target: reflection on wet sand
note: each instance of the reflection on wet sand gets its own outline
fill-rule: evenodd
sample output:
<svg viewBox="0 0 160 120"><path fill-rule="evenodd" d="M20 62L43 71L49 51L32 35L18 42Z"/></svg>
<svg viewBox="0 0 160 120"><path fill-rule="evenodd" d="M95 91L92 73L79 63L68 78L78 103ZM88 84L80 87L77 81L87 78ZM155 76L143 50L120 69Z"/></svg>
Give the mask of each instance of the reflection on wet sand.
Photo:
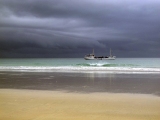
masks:
<svg viewBox="0 0 160 120"><path fill-rule="evenodd" d="M85 78L89 78L91 85L97 85L93 83L95 83L95 79L96 81L99 77L99 79L104 78L106 78L106 81L109 81L109 85L107 82L106 87L107 89L108 87L111 91L112 87L112 78L116 77L115 76L115 74L105 74L99 73L89 72L91 73L86 73L83 75L87 77Z"/></svg>

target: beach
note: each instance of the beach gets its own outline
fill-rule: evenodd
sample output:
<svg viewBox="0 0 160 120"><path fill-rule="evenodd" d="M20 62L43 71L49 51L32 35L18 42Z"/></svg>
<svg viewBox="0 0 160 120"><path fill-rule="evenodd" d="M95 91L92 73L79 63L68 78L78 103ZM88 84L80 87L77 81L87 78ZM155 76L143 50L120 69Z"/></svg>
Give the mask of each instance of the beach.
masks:
<svg viewBox="0 0 160 120"><path fill-rule="evenodd" d="M159 80L160 74L117 74L95 73L70 73L34 72L1 72L0 77L1 81L0 82L0 119L7 120L52 120L50 119L59 120L99 120L154 120L160 120L160 103L159 90L160 92L159 84L160 86Z"/></svg>
<svg viewBox="0 0 160 120"><path fill-rule="evenodd" d="M155 96L151 95L134 94L102 93L92 93L88 94L80 93L69 93L65 91L58 92L54 91L21 90L5 89L0 89L0 109L1 113L0 115L0 119L7 120L45 120L52 120L50 119L59 120L96 120L100 119L101 120L106 120L104 119L111 120L160 120L160 97Z"/></svg>

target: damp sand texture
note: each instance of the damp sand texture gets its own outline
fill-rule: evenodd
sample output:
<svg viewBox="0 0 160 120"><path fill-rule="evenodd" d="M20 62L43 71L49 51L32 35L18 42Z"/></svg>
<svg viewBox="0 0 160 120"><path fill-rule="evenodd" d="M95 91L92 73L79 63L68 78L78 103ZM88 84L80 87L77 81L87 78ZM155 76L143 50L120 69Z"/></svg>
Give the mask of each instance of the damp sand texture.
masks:
<svg viewBox="0 0 160 120"><path fill-rule="evenodd" d="M160 97L152 95L138 94L133 94L111 93L68 93L64 91L52 91L30 90L24 90L4 89L0 89L0 120L160 120Z"/></svg>

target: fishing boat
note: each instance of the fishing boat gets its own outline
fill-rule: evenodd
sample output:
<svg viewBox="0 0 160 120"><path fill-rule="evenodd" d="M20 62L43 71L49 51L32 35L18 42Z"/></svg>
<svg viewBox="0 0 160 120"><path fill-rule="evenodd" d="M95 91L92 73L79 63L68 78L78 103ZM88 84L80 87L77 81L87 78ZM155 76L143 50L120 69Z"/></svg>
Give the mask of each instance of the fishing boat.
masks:
<svg viewBox="0 0 160 120"><path fill-rule="evenodd" d="M94 60L95 59L94 50L93 48L93 52L91 54L85 55L84 59L87 60Z"/></svg>
<svg viewBox="0 0 160 120"><path fill-rule="evenodd" d="M95 60L93 59L100 60L115 60L116 58L116 56L114 56L113 57L112 52L110 48L110 55L105 57L104 56L98 57L97 58L94 54L94 50L93 48L93 53L89 54L84 57L85 60Z"/></svg>

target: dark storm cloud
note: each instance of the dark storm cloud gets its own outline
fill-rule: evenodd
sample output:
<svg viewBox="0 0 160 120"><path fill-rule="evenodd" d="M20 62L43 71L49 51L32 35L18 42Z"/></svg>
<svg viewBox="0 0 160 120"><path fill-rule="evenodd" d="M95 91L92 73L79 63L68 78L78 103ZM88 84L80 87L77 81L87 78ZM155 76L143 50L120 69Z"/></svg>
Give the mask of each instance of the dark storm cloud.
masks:
<svg viewBox="0 0 160 120"><path fill-rule="evenodd" d="M68 57L83 57L83 55L89 52L94 48L97 54L102 54L107 52L111 47L115 54L120 57L160 57L160 22L159 24L160 18L159 12L160 10L160 1L156 0L106 0L83 0L79 1L75 0L32 0L24 0L26 1L18 0L1 0L0 3L0 57Z"/></svg>

